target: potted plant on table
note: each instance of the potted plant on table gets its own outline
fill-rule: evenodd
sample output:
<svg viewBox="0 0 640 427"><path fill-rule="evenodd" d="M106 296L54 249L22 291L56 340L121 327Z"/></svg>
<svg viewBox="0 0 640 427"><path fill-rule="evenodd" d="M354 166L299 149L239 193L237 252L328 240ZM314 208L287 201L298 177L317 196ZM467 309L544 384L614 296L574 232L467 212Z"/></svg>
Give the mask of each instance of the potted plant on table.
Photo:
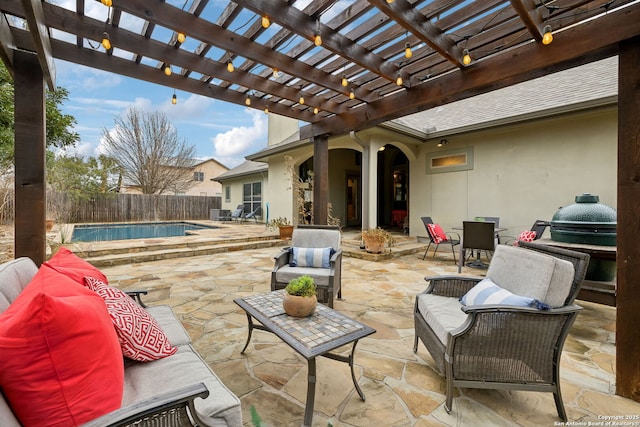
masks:
<svg viewBox="0 0 640 427"><path fill-rule="evenodd" d="M293 229L294 227L289 220L285 217L279 217L275 218L269 222L269 228L273 229L278 228L280 237L282 239L287 239L292 237Z"/></svg>
<svg viewBox="0 0 640 427"><path fill-rule="evenodd" d="M317 305L317 289L312 277L305 275L291 280L285 288L285 293L283 299L283 308L288 315L296 317L307 317L313 313Z"/></svg>
<svg viewBox="0 0 640 427"><path fill-rule="evenodd" d="M381 253L386 245L390 247L394 245L395 241L391 234L379 227L377 228L373 228L362 231L361 235L366 251L370 253Z"/></svg>

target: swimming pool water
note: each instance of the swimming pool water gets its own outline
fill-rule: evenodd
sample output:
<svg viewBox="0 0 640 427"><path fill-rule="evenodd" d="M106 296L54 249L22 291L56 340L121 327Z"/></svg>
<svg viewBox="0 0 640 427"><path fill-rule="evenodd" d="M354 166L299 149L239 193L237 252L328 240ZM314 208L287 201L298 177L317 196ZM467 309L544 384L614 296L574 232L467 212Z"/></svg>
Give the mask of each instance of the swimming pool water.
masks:
<svg viewBox="0 0 640 427"><path fill-rule="evenodd" d="M115 240L135 239L161 237L168 237L185 236L189 230L210 229L218 227L213 226L207 226L184 222L165 222L161 223L112 224L75 225L71 241L76 242L108 241Z"/></svg>

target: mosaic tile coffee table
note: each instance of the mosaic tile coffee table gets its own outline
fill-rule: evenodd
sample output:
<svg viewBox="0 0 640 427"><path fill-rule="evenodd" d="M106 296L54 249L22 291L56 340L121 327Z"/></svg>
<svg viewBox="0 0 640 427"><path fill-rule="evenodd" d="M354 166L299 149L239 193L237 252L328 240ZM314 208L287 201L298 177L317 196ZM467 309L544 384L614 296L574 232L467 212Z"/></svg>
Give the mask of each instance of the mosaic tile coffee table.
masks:
<svg viewBox="0 0 640 427"><path fill-rule="evenodd" d="M308 363L308 382L304 421L304 427L311 426L314 406L316 375L316 357L321 356L349 364L354 385L363 402L365 397L357 382L354 372L354 354L358 340L376 332L373 328L356 321L322 304L318 304L314 314L305 318L299 318L288 316L282 308L282 302L284 290L280 290L233 300L247 313L248 325L248 336L247 341L241 353L244 353L251 339L253 329L263 330L273 333L305 358ZM347 356L329 353L337 348L353 342L351 353ZM260 322L255 324L254 319Z"/></svg>

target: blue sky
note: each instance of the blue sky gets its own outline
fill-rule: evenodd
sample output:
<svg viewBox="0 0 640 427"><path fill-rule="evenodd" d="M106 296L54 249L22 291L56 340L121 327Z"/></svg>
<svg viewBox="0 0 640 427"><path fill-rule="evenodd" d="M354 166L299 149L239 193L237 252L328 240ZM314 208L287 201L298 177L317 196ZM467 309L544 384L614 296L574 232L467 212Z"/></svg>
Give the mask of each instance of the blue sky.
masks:
<svg viewBox="0 0 640 427"><path fill-rule="evenodd" d="M244 156L264 148L267 143L267 116L263 111L239 106L181 91L176 92L178 101L176 105L171 104L173 89L61 61L56 61L57 85L64 87L69 91L69 98L62 107L63 112L74 116L78 122L75 130L81 137L75 149L69 151L85 156L95 156L100 154L100 147L103 131L113 129L115 117L125 113L127 109L133 106L144 111L160 111L166 114L181 138L185 139L188 144L195 146L198 158L214 158L229 168L233 167L244 161Z"/></svg>

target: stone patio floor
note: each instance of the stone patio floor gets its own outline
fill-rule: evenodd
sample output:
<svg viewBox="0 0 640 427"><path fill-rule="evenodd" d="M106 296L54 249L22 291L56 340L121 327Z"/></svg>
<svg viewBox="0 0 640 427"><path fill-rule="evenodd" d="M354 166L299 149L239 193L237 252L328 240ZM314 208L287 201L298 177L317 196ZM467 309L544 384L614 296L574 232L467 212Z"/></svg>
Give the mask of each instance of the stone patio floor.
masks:
<svg viewBox="0 0 640 427"><path fill-rule="evenodd" d="M415 295L426 288L424 276L454 274L458 271L450 256L440 253L433 259L430 252L426 260L422 261L422 252L377 262L353 258L343 258L343 300L336 302L334 308L376 329L377 333L359 341L355 357L356 374L367 400L361 401L353 386L347 364L323 358L318 358L314 426L413 426L565 426L558 417L551 393L458 389L451 415L444 411L444 380L437 372L433 361L421 342L417 354L412 351L414 335L412 312ZM170 304L181 319L198 350L225 384L241 399L244 425L251 426L251 406L255 407L265 427L301 426L306 392L306 362L296 352L267 332L255 331L246 355L239 354L247 338L247 320L243 311L233 302L234 298L268 291L273 258L280 248L272 247L101 268L112 284L123 289L145 289L150 292L145 301L151 305ZM640 404L615 395L615 308L587 302L577 301L583 307L566 341L561 362L562 391L570 425L607 425L604 417L622 416L615 425L640 425L637 420L631 422L623 417L640 415ZM237 225L237 233L258 233L265 228ZM465 267L462 274L475 275L485 272Z"/></svg>

